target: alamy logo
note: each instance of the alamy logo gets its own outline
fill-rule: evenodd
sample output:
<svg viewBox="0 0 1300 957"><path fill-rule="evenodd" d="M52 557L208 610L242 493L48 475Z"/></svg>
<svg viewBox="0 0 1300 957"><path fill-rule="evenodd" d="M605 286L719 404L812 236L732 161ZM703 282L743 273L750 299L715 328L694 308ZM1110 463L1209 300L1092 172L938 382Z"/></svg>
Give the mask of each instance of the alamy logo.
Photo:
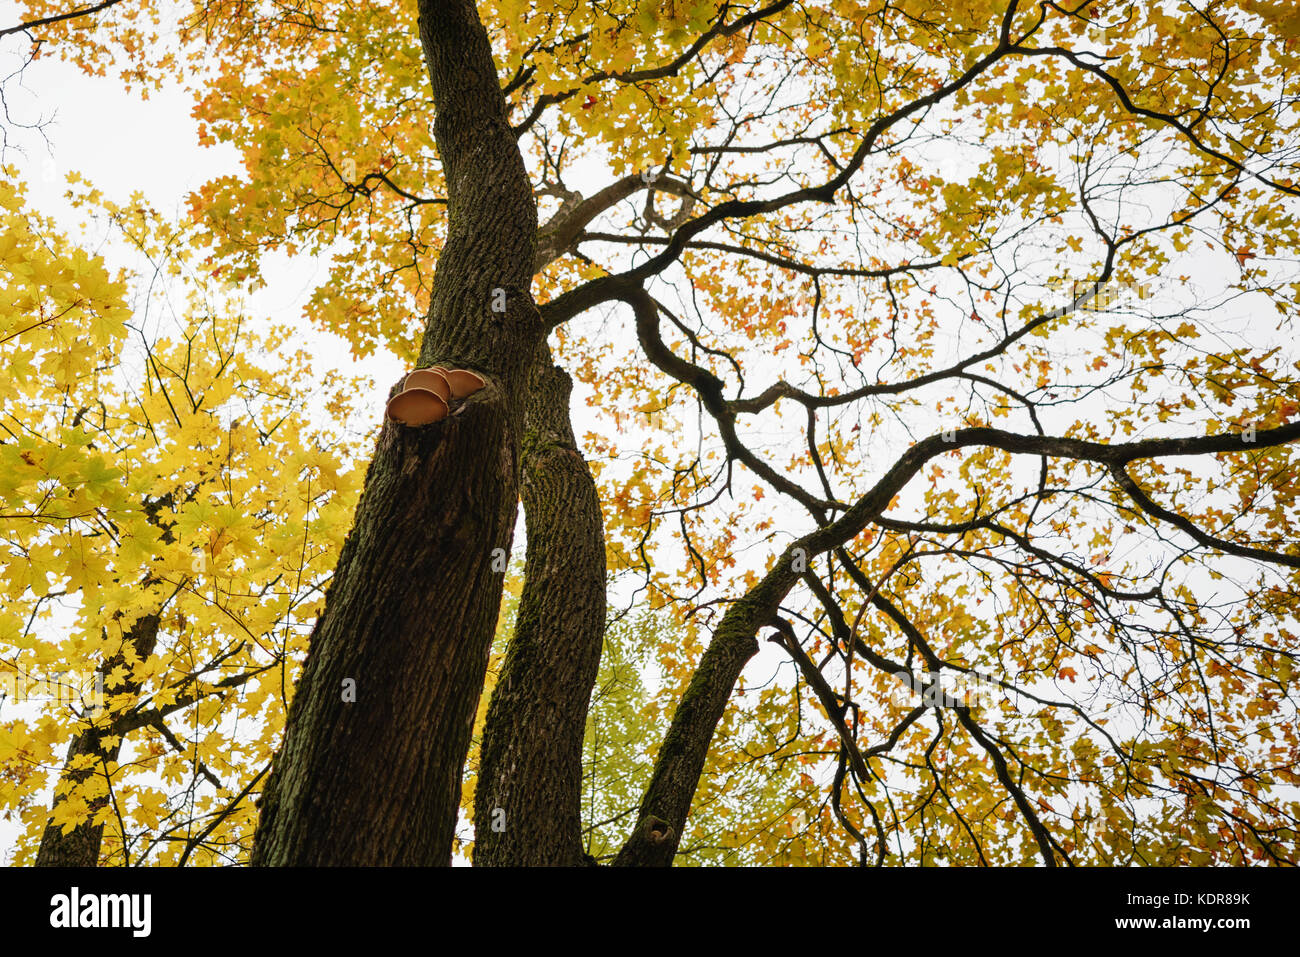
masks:
<svg viewBox="0 0 1300 957"><path fill-rule="evenodd" d="M58 894L51 897L50 925L56 928L131 928L134 937L148 937L151 930L151 894L81 894L78 887L73 886L69 894Z"/></svg>

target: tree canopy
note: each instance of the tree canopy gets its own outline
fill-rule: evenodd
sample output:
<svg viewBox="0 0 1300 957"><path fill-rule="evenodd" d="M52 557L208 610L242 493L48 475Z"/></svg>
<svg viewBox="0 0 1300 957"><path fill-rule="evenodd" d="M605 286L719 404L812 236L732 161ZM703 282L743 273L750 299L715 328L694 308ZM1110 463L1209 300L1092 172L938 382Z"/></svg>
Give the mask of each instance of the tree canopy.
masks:
<svg viewBox="0 0 1300 957"><path fill-rule="evenodd" d="M1299 12L1281 0L1023 3L1018 0L714 0L95 3L30 1L0 42L27 55L64 57L106 84L190 92L201 143L236 149L243 168L194 190L178 223L140 196L108 198L81 178L68 183L74 205L135 257L120 270L26 200L16 165L0 181L0 361L11 387L0 398L0 668L13 685L75 674L75 690L0 717L0 803L23 824L16 863L446 863L453 852L483 863L1300 864L1297 692L1300 227ZM355 356L476 370L488 384L436 425L411 429L382 414L393 391L295 351L312 330L342 336ZM271 281L278 254L329 263L302 316L248 316L241 295Z"/></svg>

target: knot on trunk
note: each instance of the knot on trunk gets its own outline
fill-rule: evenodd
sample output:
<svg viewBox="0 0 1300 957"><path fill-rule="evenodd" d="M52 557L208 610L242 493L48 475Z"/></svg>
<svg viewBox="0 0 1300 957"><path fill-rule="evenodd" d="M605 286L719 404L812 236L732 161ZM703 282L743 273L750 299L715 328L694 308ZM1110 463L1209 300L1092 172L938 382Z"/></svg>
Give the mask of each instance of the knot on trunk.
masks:
<svg viewBox="0 0 1300 957"><path fill-rule="evenodd" d="M645 819L643 826L647 840L653 844L659 845L668 842L674 835L673 828L665 821L652 815Z"/></svg>

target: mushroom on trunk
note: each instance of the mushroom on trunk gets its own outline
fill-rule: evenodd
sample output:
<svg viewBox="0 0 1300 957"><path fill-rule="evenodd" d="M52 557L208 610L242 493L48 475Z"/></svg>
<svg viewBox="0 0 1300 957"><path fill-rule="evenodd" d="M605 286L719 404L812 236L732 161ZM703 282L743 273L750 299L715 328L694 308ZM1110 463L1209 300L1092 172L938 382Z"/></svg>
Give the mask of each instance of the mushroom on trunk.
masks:
<svg viewBox="0 0 1300 957"><path fill-rule="evenodd" d="M406 426L424 426L439 421L448 415L448 403L436 392L429 389L417 387L405 389L390 400L387 407L387 416Z"/></svg>

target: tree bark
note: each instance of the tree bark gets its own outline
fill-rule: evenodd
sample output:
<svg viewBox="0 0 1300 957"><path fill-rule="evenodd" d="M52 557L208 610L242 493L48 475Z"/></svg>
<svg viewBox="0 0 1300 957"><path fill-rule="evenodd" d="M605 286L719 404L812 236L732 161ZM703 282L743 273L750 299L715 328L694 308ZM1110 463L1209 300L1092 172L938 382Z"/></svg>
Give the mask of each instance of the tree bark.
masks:
<svg viewBox="0 0 1300 957"><path fill-rule="evenodd" d="M88 800L91 817L65 834L61 825L47 823L38 849L35 865L58 867L93 867L98 866L104 825L94 823L94 818L108 803L107 791ZM118 760L124 737L116 733L111 724L107 728L91 726L79 732L71 743L54 800L52 811L67 799L69 791L85 784L97 774L105 774L108 764ZM121 649L98 667L97 678L104 680L114 669L127 663L126 648L130 646L137 660L147 659L153 652L157 642L160 620L156 613L139 618L124 637ZM140 683L129 677L120 689L105 689L105 694L139 696ZM77 758L84 755L95 757L95 766L73 770L69 765ZM107 745L104 739L116 737L115 744Z"/></svg>
<svg viewBox="0 0 1300 957"><path fill-rule="evenodd" d="M510 127L487 37L470 0L420 0L418 21L436 108L434 132L448 188L448 236L437 267L419 364L476 370L488 383L439 423L413 428L385 421L350 534L342 552L291 706L284 741L263 795L251 862L268 865L449 865L464 764L497 617L517 507L517 468L525 377L544 331L529 292L538 226L532 188Z"/></svg>
<svg viewBox="0 0 1300 957"><path fill-rule="evenodd" d="M578 865L586 860L581 845L582 748L591 691L597 676L605 625L605 545L601 509L591 474L576 445L569 419L570 380L542 346L533 370L522 453L522 492L527 532L525 579L514 632L488 712L483 738L475 803L474 865Z"/></svg>

